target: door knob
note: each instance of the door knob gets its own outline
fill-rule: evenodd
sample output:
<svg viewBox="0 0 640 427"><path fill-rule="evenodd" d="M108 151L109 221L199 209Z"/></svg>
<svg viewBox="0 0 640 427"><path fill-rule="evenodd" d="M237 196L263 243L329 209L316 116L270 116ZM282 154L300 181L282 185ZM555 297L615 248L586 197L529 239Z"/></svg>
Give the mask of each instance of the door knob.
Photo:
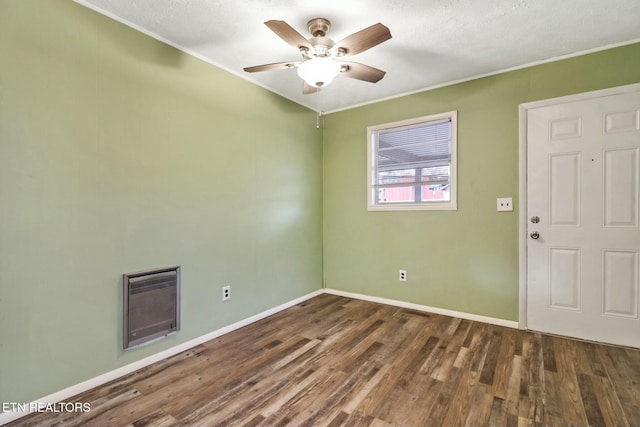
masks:
<svg viewBox="0 0 640 427"><path fill-rule="evenodd" d="M533 239L539 239L540 235L537 231L532 231L534 232L530 233L530 237Z"/></svg>

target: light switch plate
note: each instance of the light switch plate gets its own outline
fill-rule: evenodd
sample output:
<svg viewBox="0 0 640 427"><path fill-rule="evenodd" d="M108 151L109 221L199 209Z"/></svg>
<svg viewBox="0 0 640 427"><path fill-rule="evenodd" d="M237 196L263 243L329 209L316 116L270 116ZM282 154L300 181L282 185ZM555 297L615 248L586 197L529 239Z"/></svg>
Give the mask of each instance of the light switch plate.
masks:
<svg viewBox="0 0 640 427"><path fill-rule="evenodd" d="M497 211L513 211L513 205L512 198L497 198Z"/></svg>

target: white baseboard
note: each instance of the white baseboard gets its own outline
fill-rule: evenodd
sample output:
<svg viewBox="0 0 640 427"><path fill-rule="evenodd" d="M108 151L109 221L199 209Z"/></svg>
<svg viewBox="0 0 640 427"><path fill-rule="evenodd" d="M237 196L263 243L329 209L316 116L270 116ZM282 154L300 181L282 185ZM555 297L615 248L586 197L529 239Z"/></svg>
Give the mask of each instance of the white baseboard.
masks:
<svg viewBox="0 0 640 427"><path fill-rule="evenodd" d="M517 329L519 322L468 313L433 307L395 300L342 291L331 289L325 289L325 293L373 302L421 311L426 312L460 318L485 323Z"/></svg>
<svg viewBox="0 0 640 427"><path fill-rule="evenodd" d="M270 316L307 300L324 293L322 289L301 297L214 331L186 342L111 371L85 381L41 398L34 401L33 404L62 402L69 398L145 367L162 360L170 357L233 331ZM20 412L16 411L0 413L0 426L28 415L31 411ZM28 408L38 405L28 404Z"/></svg>

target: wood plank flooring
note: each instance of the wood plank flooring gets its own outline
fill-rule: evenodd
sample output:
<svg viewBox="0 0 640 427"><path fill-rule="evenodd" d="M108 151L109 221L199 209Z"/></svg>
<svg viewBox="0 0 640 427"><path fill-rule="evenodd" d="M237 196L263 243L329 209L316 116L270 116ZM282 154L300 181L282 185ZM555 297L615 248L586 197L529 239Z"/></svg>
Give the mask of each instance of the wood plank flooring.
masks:
<svg viewBox="0 0 640 427"><path fill-rule="evenodd" d="M191 425L218 426L472 426L640 426L640 351L555 337L324 294L275 315L82 394L68 401L91 403L90 413L41 413L22 418L10 425L155 426Z"/></svg>

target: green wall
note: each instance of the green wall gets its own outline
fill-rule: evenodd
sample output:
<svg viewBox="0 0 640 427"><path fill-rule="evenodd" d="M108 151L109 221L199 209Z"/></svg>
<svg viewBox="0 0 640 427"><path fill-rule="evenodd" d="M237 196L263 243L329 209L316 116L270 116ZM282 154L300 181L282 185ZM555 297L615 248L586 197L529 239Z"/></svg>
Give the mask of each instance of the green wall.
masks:
<svg viewBox="0 0 640 427"><path fill-rule="evenodd" d="M66 0L1 0L0 11L0 402L21 402L36 399L195 338L321 288L322 266L322 134L315 126L315 113L70 1ZM174 265L182 265L182 331L162 341L125 353L122 349L122 273ZM222 304L220 287L231 284L232 299Z"/></svg>
<svg viewBox="0 0 640 427"><path fill-rule="evenodd" d="M518 104L531 101L640 82L640 43L614 49L440 88L328 115L325 120L324 149L324 216L325 283L328 288L510 320L518 320ZM458 211L367 212L366 130L368 126L444 112L458 110ZM513 212L496 212L497 197L512 197L516 208ZM398 281L398 269L406 269L408 278L406 285Z"/></svg>

